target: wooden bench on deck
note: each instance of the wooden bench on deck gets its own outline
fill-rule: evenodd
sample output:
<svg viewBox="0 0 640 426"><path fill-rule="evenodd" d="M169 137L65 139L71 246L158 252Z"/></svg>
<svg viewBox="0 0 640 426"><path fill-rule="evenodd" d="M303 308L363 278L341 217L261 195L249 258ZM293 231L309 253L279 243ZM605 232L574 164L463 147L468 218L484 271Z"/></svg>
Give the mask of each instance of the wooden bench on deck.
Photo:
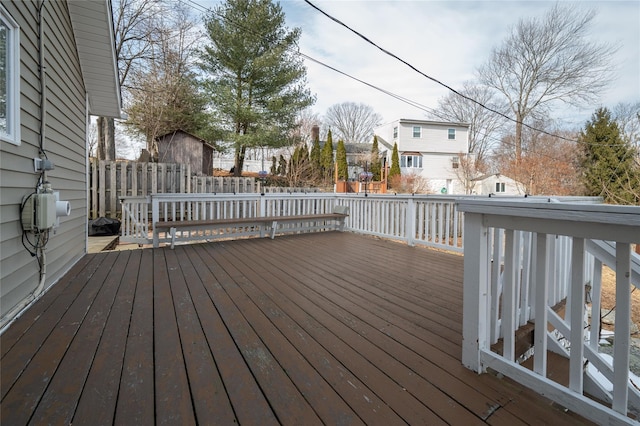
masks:
<svg viewBox="0 0 640 426"><path fill-rule="evenodd" d="M205 240L214 238L214 235L201 235L191 236L190 232L221 229L240 228L258 228L260 237L264 237L266 229L270 231L270 238L274 239L279 224L300 224L296 227L280 228L280 232L295 232L326 229L343 231L345 218L349 215L349 206L334 206L332 213L300 215L254 217L177 221L160 221L155 223L153 229L153 247L159 247L159 232L164 231L169 231L172 249L174 248L178 231L189 232L188 240ZM310 223L315 223L311 226L303 226Z"/></svg>

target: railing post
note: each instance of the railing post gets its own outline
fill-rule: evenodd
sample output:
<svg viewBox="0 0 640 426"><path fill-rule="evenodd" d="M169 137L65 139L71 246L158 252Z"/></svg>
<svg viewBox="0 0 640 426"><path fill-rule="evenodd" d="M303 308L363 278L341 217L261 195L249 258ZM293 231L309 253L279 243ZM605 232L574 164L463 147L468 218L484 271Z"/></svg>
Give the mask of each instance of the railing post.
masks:
<svg viewBox="0 0 640 426"><path fill-rule="evenodd" d="M483 221L483 214L465 213L465 227L464 244L465 248L464 265L463 310L463 328L462 361L465 366L479 373L485 372L480 360L480 351L489 348L490 327L489 312L489 300L490 302L488 271L488 230Z"/></svg>
<svg viewBox="0 0 640 426"><path fill-rule="evenodd" d="M545 378L547 374L547 335L548 319L547 306L548 302L549 266L548 247L550 243L548 234L542 233L536 233L535 256L535 264L533 267L533 275L532 284L535 288L535 306L534 355L534 371Z"/></svg>
<svg viewBox="0 0 640 426"><path fill-rule="evenodd" d="M569 388L575 392L582 394L583 390L584 350L584 328L583 324L584 318L584 305L585 301L584 284L584 272L585 242L584 238L575 238L574 236L572 245L571 268L571 292L568 307L572 310L568 313L571 328L570 331L570 337L571 347L570 351L569 380Z"/></svg>
<svg viewBox="0 0 640 426"><path fill-rule="evenodd" d="M409 246L415 246L416 224L416 216L415 203L413 197L409 197L407 203L406 215L405 226L406 226L405 233L406 239Z"/></svg>
<svg viewBox="0 0 640 426"><path fill-rule="evenodd" d="M159 203L156 197L153 194L149 196L151 200L152 206L152 220L151 227L153 230L153 247L156 248L159 246L159 236L155 228L155 223L159 222Z"/></svg>
<svg viewBox="0 0 640 426"><path fill-rule="evenodd" d="M629 243L618 242L616 246L616 301L615 324L614 361L614 366L613 400L612 407L615 411L627 415L628 395L629 357L630 341L630 326L631 316L630 303L631 252Z"/></svg>

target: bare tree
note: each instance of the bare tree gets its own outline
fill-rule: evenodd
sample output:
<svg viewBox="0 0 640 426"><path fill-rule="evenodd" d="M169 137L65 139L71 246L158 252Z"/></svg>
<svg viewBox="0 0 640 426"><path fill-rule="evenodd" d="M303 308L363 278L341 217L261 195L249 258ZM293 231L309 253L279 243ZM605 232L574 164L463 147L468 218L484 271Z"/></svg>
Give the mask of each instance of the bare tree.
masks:
<svg viewBox="0 0 640 426"><path fill-rule="evenodd" d="M482 83L497 90L505 96L516 120L515 139L515 154L516 162L520 161L522 154L523 122L549 114L554 103L559 101L572 105L580 106L593 101L611 81L613 76L612 56L616 48L608 44L594 42L587 39L589 27L595 16L594 10L581 11L574 5L562 5L558 3L541 18L521 19L500 47L494 49L487 63L478 70L479 78Z"/></svg>
<svg viewBox="0 0 640 426"><path fill-rule="evenodd" d="M338 140L342 139L345 143L368 143L372 140L375 127L381 123L382 118L379 114L375 113L372 107L361 103L357 104L353 102L346 102L339 104L335 104L328 108L325 117L325 124L331 128L333 133L334 138Z"/></svg>
<svg viewBox="0 0 640 426"><path fill-rule="evenodd" d="M309 148L313 142L312 137L312 130L314 126L318 126L319 130L324 128L321 117L310 108L306 108L297 116L296 123L290 134L292 140L297 143L304 142Z"/></svg>
<svg viewBox="0 0 640 426"><path fill-rule="evenodd" d="M486 172L486 161L494 145L494 141L498 140L497 134L504 128L505 118L480 106L479 103L506 114L508 107L505 102L497 100L493 90L485 86L476 85L470 82L465 82L460 92L464 97L452 92L439 100L437 110L428 115L433 119L465 123L470 123L469 135L468 152L475 155L475 159L472 163L473 169L482 172ZM473 103L470 99L478 101Z"/></svg>
<svg viewBox="0 0 640 426"><path fill-rule="evenodd" d="M640 154L640 102L636 102L634 103L620 103L615 106L612 111L613 117L624 137L628 139Z"/></svg>
<svg viewBox="0 0 640 426"><path fill-rule="evenodd" d="M458 154L458 161L453 169L456 176L465 189L465 194L471 194L473 190L475 183L473 179L477 177L479 173L476 166L476 162L472 154L461 153Z"/></svg>
<svg viewBox="0 0 640 426"><path fill-rule="evenodd" d="M115 51L118 64L120 85L123 91L123 98L127 95L129 87L127 83L130 71L135 68L148 52L150 36L154 31L150 21L154 15L164 13L162 0L158 1L134 0L114 0L114 19ZM98 137L96 154L99 159L115 160L116 156L115 137L115 122L113 118L107 117L98 117L96 124Z"/></svg>
<svg viewBox="0 0 640 426"><path fill-rule="evenodd" d="M196 134L204 125L204 117L205 99L199 92L195 76L191 70L195 56L194 44L196 43L195 24L190 18L186 9L178 7L169 15L158 15L150 22L155 30L150 35L148 53L149 57L140 61L139 65L130 71L130 80L133 85L129 88L130 100L127 110L129 117L126 123L130 130L144 134L148 151L155 155L155 141L158 136L177 130L182 130Z"/></svg>

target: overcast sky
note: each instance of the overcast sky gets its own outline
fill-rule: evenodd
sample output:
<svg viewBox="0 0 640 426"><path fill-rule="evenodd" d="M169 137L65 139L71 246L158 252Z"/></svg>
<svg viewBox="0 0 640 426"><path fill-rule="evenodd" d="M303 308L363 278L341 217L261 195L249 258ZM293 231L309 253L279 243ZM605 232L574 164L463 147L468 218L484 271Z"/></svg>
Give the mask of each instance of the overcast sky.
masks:
<svg viewBox="0 0 640 426"><path fill-rule="evenodd" d="M417 68L424 73L454 88L460 88L464 80L475 80L475 70L488 59L491 49L502 42L519 19L542 15L556 3L545 1L367 1L311 0L315 5ZM438 100L447 94L447 90L390 57L323 15L301 0L285 0L280 2L286 15L288 26L302 28L300 48L304 54L373 85L431 108L436 108ZM609 90L602 95L601 103L581 111L573 109L559 112L565 122L582 127L598 106L612 107L619 102L640 102L640 1L585 1L576 3L579 7L595 9L597 14L592 24L591 37L620 47L615 59L619 69L617 77ZM329 106L348 101L370 105L387 122L399 118L425 118L425 112L315 63L307 60L309 88L318 98L313 110L323 115Z"/></svg>

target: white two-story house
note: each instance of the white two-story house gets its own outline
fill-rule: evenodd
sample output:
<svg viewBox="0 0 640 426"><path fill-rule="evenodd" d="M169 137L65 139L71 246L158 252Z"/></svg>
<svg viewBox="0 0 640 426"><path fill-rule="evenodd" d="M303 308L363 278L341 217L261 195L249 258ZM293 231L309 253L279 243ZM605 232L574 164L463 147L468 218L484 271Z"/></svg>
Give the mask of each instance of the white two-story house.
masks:
<svg viewBox="0 0 640 426"><path fill-rule="evenodd" d="M445 194L465 194L464 185L461 180L463 174L459 172L460 164L460 154L468 155L469 124L463 123L454 123L409 119L398 119L374 129L379 141L387 148L387 164L391 165L391 157L394 143L397 143L402 175L417 174L427 180L433 192Z"/></svg>

